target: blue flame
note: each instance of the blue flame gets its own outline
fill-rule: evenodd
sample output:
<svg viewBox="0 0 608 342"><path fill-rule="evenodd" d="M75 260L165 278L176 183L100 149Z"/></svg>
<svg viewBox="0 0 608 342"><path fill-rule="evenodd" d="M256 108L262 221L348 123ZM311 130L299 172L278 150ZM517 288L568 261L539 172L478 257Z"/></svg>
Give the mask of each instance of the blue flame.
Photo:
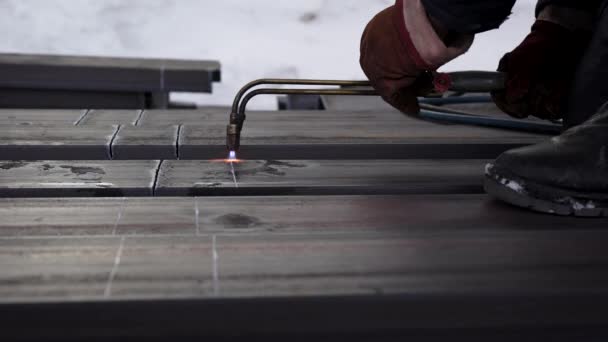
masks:
<svg viewBox="0 0 608 342"><path fill-rule="evenodd" d="M237 159L236 158L236 152L234 151L229 151L229 155L228 159L233 160Z"/></svg>

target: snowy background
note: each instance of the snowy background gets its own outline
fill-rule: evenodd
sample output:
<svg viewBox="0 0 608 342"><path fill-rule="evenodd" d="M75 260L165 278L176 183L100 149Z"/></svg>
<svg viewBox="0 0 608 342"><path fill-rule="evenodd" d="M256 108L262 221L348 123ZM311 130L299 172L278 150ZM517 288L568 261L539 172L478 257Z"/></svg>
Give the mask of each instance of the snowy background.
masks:
<svg viewBox="0 0 608 342"><path fill-rule="evenodd" d="M216 84L212 95L179 95L175 99L193 101L202 104L229 105L237 89L250 80L262 77L363 79L363 74L358 64L359 38L366 23L376 13L394 2L389 0L291 0L287 1L267 0L55 0L0 0L0 52L38 53L200 59L218 59L222 65L222 83ZM519 43L527 33L533 21L534 0L518 0L510 19L500 29L478 35L469 53L445 66L443 70L471 69L484 70L495 70L500 57ZM252 104L252 108L276 108L276 100L269 97L260 97Z"/></svg>

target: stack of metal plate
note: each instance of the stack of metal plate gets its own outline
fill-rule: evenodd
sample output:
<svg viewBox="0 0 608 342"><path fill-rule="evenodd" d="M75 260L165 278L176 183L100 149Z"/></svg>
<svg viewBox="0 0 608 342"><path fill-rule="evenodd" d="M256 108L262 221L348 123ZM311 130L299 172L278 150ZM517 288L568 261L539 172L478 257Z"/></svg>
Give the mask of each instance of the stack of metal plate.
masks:
<svg viewBox="0 0 608 342"><path fill-rule="evenodd" d="M119 58L84 56L15 54L0 54L0 108L166 108L171 105L169 96L171 92L198 92L211 93L212 82L220 82L220 62L211 60L206 61L132 58Z"/></svg>
<svg viewBox="0 0 608 342"><path fill-rule="evenodd" d="M527 340L605 338L608 319L608 219L582 219L537 214L502 204L483 194L484 164L506 149L542 141L544 135L417 121L390 110L353 110L342 108L314 111L249 112L238 162L226 162L225 137L228 109L202 108L195 110L0 110L0 319L2 340L154 339L229 338L368 340L416 339Z"/></svg>

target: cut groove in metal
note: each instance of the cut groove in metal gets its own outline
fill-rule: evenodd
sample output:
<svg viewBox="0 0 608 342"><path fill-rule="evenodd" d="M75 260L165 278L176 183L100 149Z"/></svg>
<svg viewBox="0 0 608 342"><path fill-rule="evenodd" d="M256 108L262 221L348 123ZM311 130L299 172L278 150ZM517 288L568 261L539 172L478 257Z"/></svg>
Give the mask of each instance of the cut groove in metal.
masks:
<svg viewBox="0 0 608 342"><path fill-rule="evenodd" d="M151 188L152 194L152 196L155 196L159 177L161 168L164 161L165 160L160 160L156 169L153 181Z"/></svg>
<svg viewBox="0 0 608 342"><path fill-rule="evenodd" d="M110 140L108 149L109 157L110 160L113 160L113 148L114 142L122 126L120 125L118 125L116 130L112 136Z"/></svg>
<svg viewBox="0 0 608 342"><path fill-rule="evenodd" d="M180 155L179 151L180 143L179 144L181 132L183 125L179 124L177 129L176 136L175 148L176 148L175 152L175 156L178 160L180 159Z"/></svg>
<svg viewBox="0 0 608 342"><path fill-rule="evenodd" d="M91 111L90 109L86 109L88 110L83 110L83 112L81 116L74 122L74 126L78 126L84 119Z"/></svg>
<svg viewBox="0 0 608 342"><path fill-rule="evenodd" d="M140 110L140 112L137 117L133 124L134 126L138 126L140 121L142 118L144 114L145 110Z"/></svg>

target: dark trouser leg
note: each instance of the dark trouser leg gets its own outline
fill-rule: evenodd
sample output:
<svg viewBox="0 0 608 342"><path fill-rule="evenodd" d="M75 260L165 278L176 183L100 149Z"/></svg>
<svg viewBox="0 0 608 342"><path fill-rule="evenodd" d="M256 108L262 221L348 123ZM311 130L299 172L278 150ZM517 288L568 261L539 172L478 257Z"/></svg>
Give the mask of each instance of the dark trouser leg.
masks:
<svg viewBox="0 0 608 342"><path fill-rule="evenodd" d="M573 87L568 98L568 103L566 112L564 116L564 122L566 127L570 127L581 124L598 111L601 106L608 101L608 55L608 1L604 1L601 7L598 23L589 46L585 52L574 78Z"/></svg>
<svg viewBox="0 0 608 342"><path fill-rule="evenodd" d="M557 137L538 144L507 151L498 157L486 170L485 186L487 192L497 198L512 204L543 212L565 215L588 216L608 216L608 105L599 110L603 104L608 102L608 87L602 83L608 78L608 0L606 0L600 12L600 19L592 41L582 60L569 103L570 111L566 119L566 125L574 126Z"/></svg>

